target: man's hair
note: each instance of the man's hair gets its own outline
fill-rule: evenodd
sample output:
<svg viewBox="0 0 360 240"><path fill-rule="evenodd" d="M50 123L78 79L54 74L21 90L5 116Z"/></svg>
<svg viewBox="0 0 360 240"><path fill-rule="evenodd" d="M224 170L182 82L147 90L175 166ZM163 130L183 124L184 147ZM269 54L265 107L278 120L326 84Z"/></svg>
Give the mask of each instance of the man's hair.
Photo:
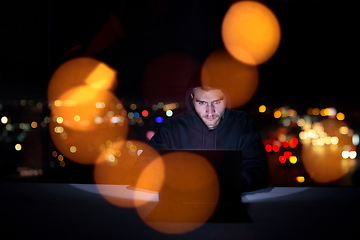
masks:
<svg viewBox="0 0 360 240"><path fill-rule="evenodd" d="M199 87L194 87L191 92L193 94L194 94L194 90L198 88L199 88L207 92L213 90L219 90L223 91L221 89L209 86L197 86Z"/></svg>

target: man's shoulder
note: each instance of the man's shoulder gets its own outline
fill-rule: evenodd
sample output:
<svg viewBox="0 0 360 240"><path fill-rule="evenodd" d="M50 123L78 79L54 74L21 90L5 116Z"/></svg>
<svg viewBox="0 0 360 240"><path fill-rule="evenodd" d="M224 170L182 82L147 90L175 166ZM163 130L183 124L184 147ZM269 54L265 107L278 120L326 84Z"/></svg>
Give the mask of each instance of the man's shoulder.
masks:
<svg viewBox="0 0 360 240"><path fill-rule="evenodd" d="M233 126L237 125L238 126L243 126L241 127L249 126L253 125L253 120L251 116L247 113L243 111L239 110L230 110L228 115L227 120L228 124L232 124Z"/></svg>
<svg viewBox="0 0 360 240"><path fill-rule="evenodd" d="M250 115L248 113L244 112L245 111L231 109L230 111L229 109L229 117L231 118L235 118L239 120L242 119L246 119L250 118Z"/></svg>
<svg viewBox="0 0 360 240"><path fill-rule="evenodd" d="M235 127L242 129L242 131L248 132L248 131L256 129L256 127L253 119L251 115L243 111L239 110L230 110L228 117L227 123Z"/></svg>
<svg viewBox="0 0 360 240"><path fill-rule="evenodd" d="M180 123L181 122L185 121L185 112L178 114L171 117L165 120L162 124L164 126L169 126Z"/></svg>

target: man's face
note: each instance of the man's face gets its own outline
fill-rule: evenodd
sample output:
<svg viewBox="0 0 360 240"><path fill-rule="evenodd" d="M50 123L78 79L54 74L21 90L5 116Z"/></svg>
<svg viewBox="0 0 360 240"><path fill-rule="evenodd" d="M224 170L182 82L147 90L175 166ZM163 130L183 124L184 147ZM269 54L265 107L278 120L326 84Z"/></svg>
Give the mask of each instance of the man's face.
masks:
<svg viewBox="0 0 360 240"><path fill-rule="evenodd" d="M194 106L197 113L202 120L209 129L214 129L218 126L225 111L226 105L225 97L222 91L218 89L213 89L206 91L201 88L195 88L192 95L193 101Z"/></svg>

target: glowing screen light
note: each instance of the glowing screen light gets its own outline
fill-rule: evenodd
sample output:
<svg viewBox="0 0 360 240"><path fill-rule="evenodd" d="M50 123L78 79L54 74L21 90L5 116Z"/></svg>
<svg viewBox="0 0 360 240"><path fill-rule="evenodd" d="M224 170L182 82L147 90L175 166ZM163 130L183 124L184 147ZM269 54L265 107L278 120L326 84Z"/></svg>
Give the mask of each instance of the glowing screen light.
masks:
<svg viewBox="0 0 360 240"><path fill-rule="evenodd" d="M259 65L265 62L273 56L279 46L281 35L280 26L276 17L271 10L264 5L255 1L239 1L241 2L234 3L228 10L223 20L222 27L222 38L225 46L232 56L241 61L247 64L254 65Z"/></svg>
<svg viewBox="0 0 360 240"><path fill-rule="evenodd" d="M221 48L212 52L208 57L202 67L201 72L201 84L204 86L209 86L222 89L227 93L231 101L231 107L234 108L240 107L244 105L252 98L256 91L259 83L257 67L246 65L234 59L225 49Z"/></svg>

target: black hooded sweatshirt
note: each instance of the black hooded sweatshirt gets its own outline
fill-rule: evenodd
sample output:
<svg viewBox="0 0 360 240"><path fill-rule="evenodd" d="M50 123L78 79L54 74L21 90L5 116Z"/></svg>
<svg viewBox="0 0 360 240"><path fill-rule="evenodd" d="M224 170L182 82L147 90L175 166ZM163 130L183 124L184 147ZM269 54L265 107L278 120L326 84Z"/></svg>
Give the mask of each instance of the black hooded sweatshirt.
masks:
<svg viewBox="0 0 360 240"><path fill-rule="evenodd" d="M163 123L150 141L150 145L154 148L160 150L225 150L241 150L243 157L242 182L242 188L245 192L255 190L266 187L269 182L269 173L267 161L263 143L250 116L246 112L230 109L230 101L227 96L227 108L218 126L214 130L209 130L208 128L197 114L193 105L191 95L192 89L190 89L186 96L186 101L187 111L172 117Z"/></svg>

